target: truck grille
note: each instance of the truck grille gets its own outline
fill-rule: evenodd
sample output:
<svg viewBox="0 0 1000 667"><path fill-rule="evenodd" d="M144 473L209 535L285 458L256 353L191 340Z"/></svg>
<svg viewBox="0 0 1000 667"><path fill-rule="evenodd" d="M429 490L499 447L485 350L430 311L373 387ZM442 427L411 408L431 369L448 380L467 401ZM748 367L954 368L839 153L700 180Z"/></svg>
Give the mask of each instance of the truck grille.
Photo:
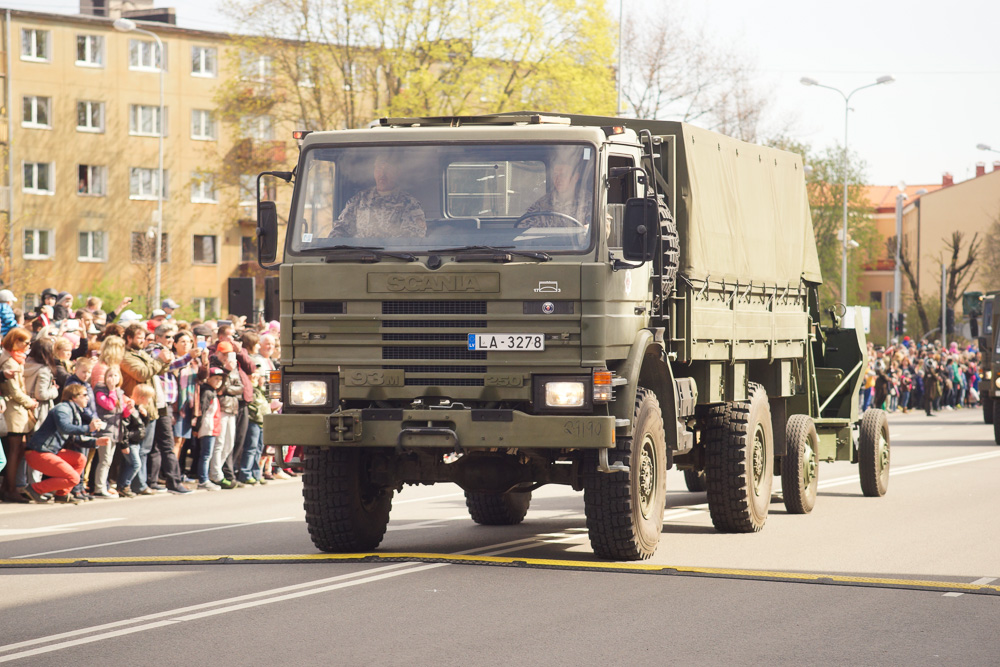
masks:
<svg viewBox="0 0 1000 667"><path fill-rule="evenodd" d="M451 345L382 345L382 360L418 362L423 361L485 361L487 357L485 351L471 351L467 349L467 334L472 330L486 328L487 320L458 319L450 320L394 320L382 320L382 343L456 343ZM383 369L402 369L408 374L404 383L408 386L484 386L482 375L487 371L486 366L458 365L437 365L408 363L403 365L384 365ZM463 316L488 314L486 301L382 301L382 315L425 316ZM385 329L419 328L439 330L425 333L394 333Z"/></svg>

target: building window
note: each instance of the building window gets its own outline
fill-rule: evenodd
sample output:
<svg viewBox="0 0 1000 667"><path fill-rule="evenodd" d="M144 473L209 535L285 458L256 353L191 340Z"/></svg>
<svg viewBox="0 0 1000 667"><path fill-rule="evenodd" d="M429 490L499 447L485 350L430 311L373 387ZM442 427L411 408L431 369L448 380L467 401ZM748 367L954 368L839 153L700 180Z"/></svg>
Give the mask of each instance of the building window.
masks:
<svg viewBox="0 0 1000 667"><path fill-rule="evenodd" d="M161 60L155 41L151 41L136 39L129 39L129 66L131 70L150 71L159 71ZM167 44L163 43L164 57L168 54ZM166 63L166 56L162 60L164 72L167 68Z"/></svg>
<svg viewBox="0 0 1000 667"><path fill-rule="evenodd" d="M26 259L37 260L51 259L53 252L53 234L51 230L33 229L24 229L23 257Z"/></svg>
<svg viewBox="0 0 1000 667"><path fill-rule="evenodd" d="M78 195L103 196L106 194L106 170L104 166L82 165L78 165Z"/></svg>
<svg viewBox="0 0 1000 667"><path fill-rule="evenodd" d="M83 232L79 232L79 241L78 260L82 262L103 262L107 260L106 251L105 232L101 231L87 231Z"/></svg>
<svg viewBox="0 0 1000 667"><path fill-rule="evenodd" d="M217 74L217 49L213 47L194 46L191 48L192 60L192 76L203 77L215 77Z"/></svg>
<svg viewBox="0 0 1000 667"><path fill-rule="evenodd" d="M22 29L21 34L22 38L21 55L22 60L36 61L45 62L50 60L50 31L34 29Z"/></svg>
<svg viewBox="0 0 1000 667"><path fill-rule="evenodd" d="M145 200L156 200L158 187L159 173L159 169L138 168L134 167L130 169L130 199ZM168 199L168 191L169 175L168 170L164 170L163 175L164 181L162 185L161 194L163 199Z"/></svg>
<svg viewBox="0 0 1000 667"><path fill-rule="evenodd" d="M297 59L298 81L299 87L314 87L314 73L315 69L312 60L307 57L300 57ZM348 89L345 85L345 89Z"/></svg>
<svg viewBox="0 0 1000 667"><path fill-rule="evenodd" d="M270 56L266 55L253 53L248 51L241 51L240 56L240 69L241 77L245 80L263 82L270 78L272 71L272 61Z"/></svg>
<svg viewBox="0 0 1000 667"><path fill-rule="evenodd" d="M27 313L29 311L35 309L40 303L38 293L27 293L22 295L23 305L22 303L23 312Z"/></svg>
<svg viewBox="0 0 1000 667"><path fill-rule="evenodd" d="M274 139L273 125L271 117L266 115L260 116L246 117L241 120L241 135L256 141L270 141Z"/></svg>
<svg viewBox="0 0 1000 667"><path fill-rule="evenodd" d="M217 203L217 197L214 185L214 177L211 173L197 172L192 172L191 199L191 203Z"/></svg>
<svg viewBox="0 0 1000 667"><path fill-rule="evenodd" d="M196 140L217 140L215 121L213 111L194 109L191 116L191 139Z"/></svg>
<svg viewBox="0 0 1000 667"><path fill-rule="evenodd" d="M51 109L51 98L47 97L33 96L23 96L22 126L28 128L36 128L51 129L50 113Z"/></svg>
<svg viewBox="0 0 1000 667"><path fill-rule="evenodd" d="M130 134L138 136L160 136L161 127L166 127L165 122L161 124L161 120L165 121L167 116L167 107L163 108L163 119L160 118L160 107L148 105L130 105Z"/></svg>
<svg viewBox="0 0 1000 667"><path fill-rule="evenodd" d="M94 35L77 35L77 52L76 65L88 67L102 67L104 64L104 41L102 36Z"/></svg>
<svg viewBox="0 0 1000 667"><path fill-rule="evenodd" d="M54 194L54 163L45 163L23 162L23 192L30 194L37 194L50 195Z"/></svg>
<svg viewBox="0 0 1000 667"><path fill-rule="evenodd" d="M881 309L882 305L882 299L883 295L881 291L870 291L870 302L872 305L873 309Z"/></svg>
<svg viewBox="0 0 1000 667"><path fill-rule="evenodd" d="M213 297L196 297L192 299L192 306L197 314L197 318L203 321L207 318L215 317L218 313L217 308L217 300Z"/></svg>
<svg viewBox="0 0 1000 667"><path fill-rule="evenodd" d="M257 175L245 174L239 177L239 204L256 205L257 199ZM276 201L276 196L277 186L273 179L266 178L261 181L261 201Z"/></svg>
<svg viewBox="0 0 1000 667"><path fill-rule="evenodd" d="M151 227L149 231L145 232L132 232L131 237L131 259L132 263L143 264L151 264L155 263L155 227ZM169 260L169 253L168 234L164 233L161 237L161 263L167 263Z"/></svg>
<svg viewBox="0 0 1000 667"><path fill-rule="evenodd" d="M77 130L83 132L90 132L99 133L104 131L104 103L95 101L79 101L77 105Z"/></svg>
<svg viewBox="0 0 1000 667"><path fill-rule="evenodd" d="M214 265L218 263L217 247L218 237L211 235L194 235L193 240L193 264L203 264Z"/></svg>
<svg viewBox="0 0 1000 667"><path fill-rule="evenodd" d="M241 236L241 255L240 259L241 263L251 263L257 260L257 247L254 236Z"/></svg>

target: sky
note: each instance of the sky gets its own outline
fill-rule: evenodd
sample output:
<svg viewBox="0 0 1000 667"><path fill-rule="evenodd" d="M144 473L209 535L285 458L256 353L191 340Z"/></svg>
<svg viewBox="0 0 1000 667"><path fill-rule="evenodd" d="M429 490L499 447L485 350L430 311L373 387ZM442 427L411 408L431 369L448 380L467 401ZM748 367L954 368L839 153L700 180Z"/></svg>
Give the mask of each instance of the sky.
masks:
<svg viewBox="0 0 1000 667"><path fill-rule="evenodd" d="M770 108L766 126L788 128L788 134L819 149L844 143L845 99L832 90L803 86L798 81L806 76L848 93L888 73L897 81L862 90L851 98L848 125L848 147L866 163L868 182L880 185L941 183L942 174L949 171L957 182L973 177L977 162L985 162L990 172L1000 153L978 151L977 143L1000 149L1000 0L908 0L839 0L835 4L794 0L607 0L611 15L616 18L620 2L629 13L667 12L683 18L684 22L704 26L712 42L735 49L756 65L758 86L769 92ZM157 0L156 5L176 7L178 26L224 32L229 26L217 0ZM0 0L0 7L60 13L77 13L79 0Z"/></svg>

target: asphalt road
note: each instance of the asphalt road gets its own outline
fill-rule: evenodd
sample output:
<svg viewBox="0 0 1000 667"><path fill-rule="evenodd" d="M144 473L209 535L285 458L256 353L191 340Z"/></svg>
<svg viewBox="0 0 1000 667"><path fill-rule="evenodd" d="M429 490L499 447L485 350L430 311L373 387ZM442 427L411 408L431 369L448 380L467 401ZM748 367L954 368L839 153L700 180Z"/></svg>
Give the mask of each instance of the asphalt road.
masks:
<svg viewBox="0 0 1000 667"><path fill-rule="evenodd" d="M711 664L762 662L785 664L1000 664L1000 450L979 411L964 410L927 418L923 414L891 415L892 473L886 498L863 498L855 465L822 464L817 508L809 516L787 515L776 493L765 530L755 535L722 535L712 529L703 494L687 493L680 473L669 475L666 523L652 569L608 569L592 555L587 538L581 494L559 486L537 490L525 523L512 527L480 527L469 520L461 491L452 485L408 488L396 497L389 529L379 553L460 554L486 562L427 560L352 562L317 557L305 530L299 481L282 481L260 488L93 502L78 506L0 505L0 663L102 665L280 664L393 665L582 665L636 662ZM57 566L24 566L36 559L60 559Z"/></svg>

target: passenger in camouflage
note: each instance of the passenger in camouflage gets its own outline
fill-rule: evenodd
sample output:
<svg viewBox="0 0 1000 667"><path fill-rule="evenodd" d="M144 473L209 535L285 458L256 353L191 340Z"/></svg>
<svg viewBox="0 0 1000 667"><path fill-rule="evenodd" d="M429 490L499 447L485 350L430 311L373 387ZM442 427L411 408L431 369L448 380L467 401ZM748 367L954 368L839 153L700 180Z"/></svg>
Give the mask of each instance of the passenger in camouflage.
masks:
<svg viewBox="0 0 1000 667"><path fill-rule="evenodd" d="M349 200L334 225L329 237L351 237L355 238L412 236L423 237L426 233L425 215L418 199L399 189L399 165L389 154L381 154L375 159L374 172L375 186L357 194Z"/></svg>
<svg viewBox="0 0 1000 667"><path fill-rule="evenodd" d="M551 179L552 189L528 208L517 226L521 228L536 227L558 227L577 226L584 227L590 224L593 203L586 188L578 188L581 172L574 161L565 158L557 160L551 169ZM546 211L559 213L572 217L576 222L561 216L540 214ZM540 215L525 217L536 212Z"/></svg>

